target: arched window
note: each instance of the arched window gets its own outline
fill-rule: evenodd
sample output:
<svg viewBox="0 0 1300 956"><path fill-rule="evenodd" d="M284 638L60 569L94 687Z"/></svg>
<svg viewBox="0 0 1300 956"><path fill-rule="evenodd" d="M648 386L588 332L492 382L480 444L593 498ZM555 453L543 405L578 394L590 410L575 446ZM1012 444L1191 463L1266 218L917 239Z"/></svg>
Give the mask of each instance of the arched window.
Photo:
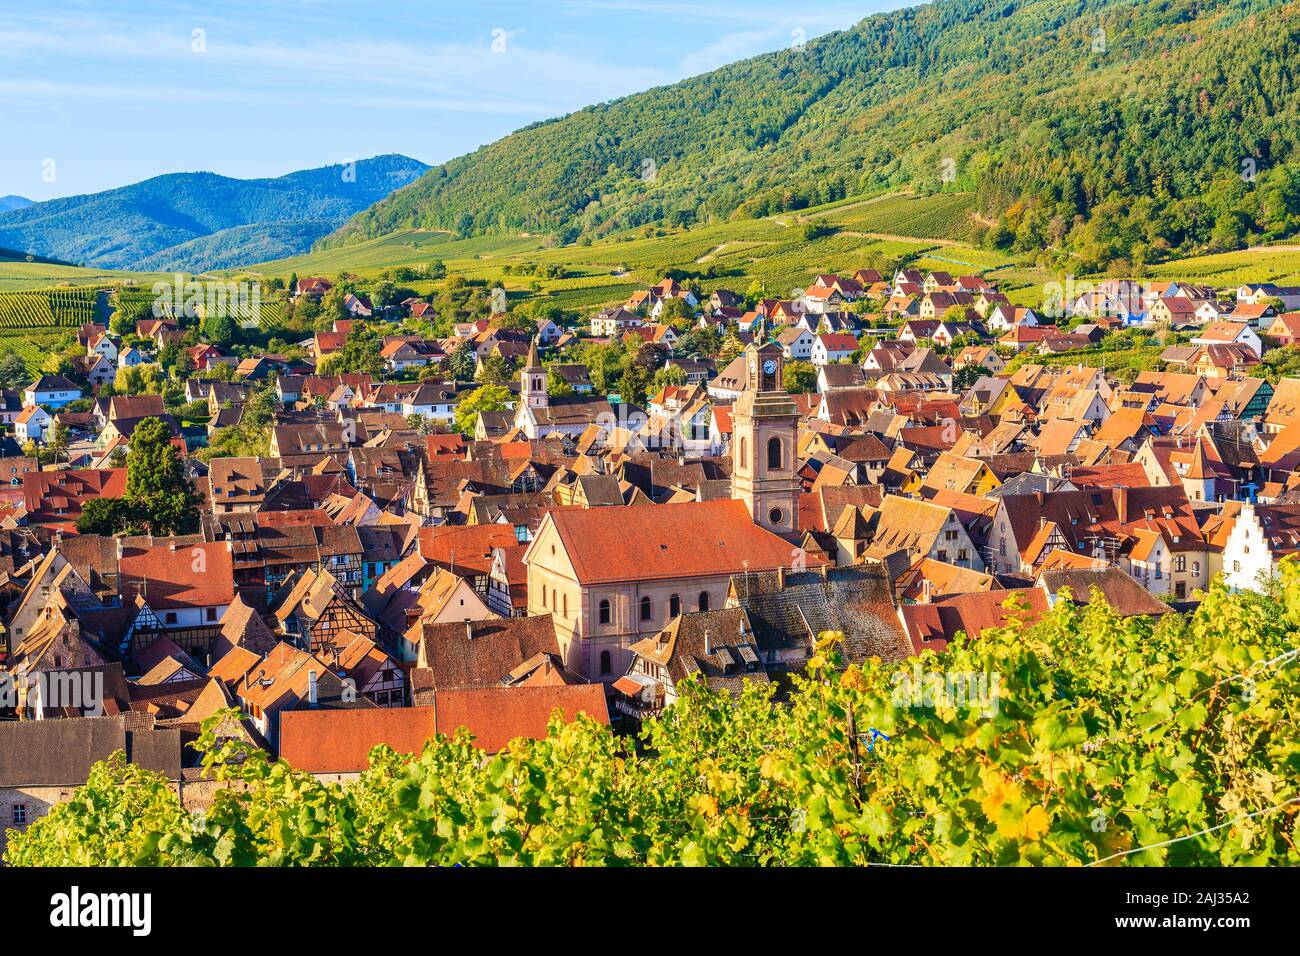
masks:
<svg viewBox="0 0 1300 956"><path fill-rule="evenodd" d="M541 592L542 604L543 608L547 608L548 593L546 587L542 586Z"/></svg>
<svg viewBox="0 0 1300 956"><path fill-rule="evenodd" d="M605 599L600 601L598 607L598 619L600 624L609 624L611 620L611 609L609 600Z"/></svg>
<svg viewBox="0 0 1300 956"><path fill-rule="evenodd" d="M652 614L651 601L649 596L643 596L640 601L640 619L643 621L650 621Z"/></svg>
<svg viewBox="0 0 1300 956"><path fill-rule="evenodd" d="M612 668L611 655L608 650L602 650L600 656L600 671L602 675L606 675L610 673Z"/></svg>
<svg viewBox="0 0 1300 956"><path fill-rule="evenodd" d="M782 462L783 456L781 438L773 437L769 439L767 446L767 464L769 469L773 469L780 470L783 466Z"/></svg>
<svg viewBox="0 0 1300 956"><path fill-rule="evenodd" d="M747 440L743 435L740 439L739 450L740 448L738 461L743 463L747 461Z"/></svg>
<svg viewBox="0 0 1300 956"><path fill-rule="evenodd" d="M708 592L706 591L700 593L698 600L698 610L701 612L707 612L710 608L710 597Z"/></svg>
<svg viewBox="0 0 1300 956"><path fill-rule="evenodd" d="M562 597L562 604L563 608L562 612L562 616L568 618L568 611L567 592Z"/></svg>
<svg viewBox="0 0 1300 956"><path fill-rule="evenodd" d="M681 601L679 595L673 594L670 598L670 617L677 617L681 612Z"/></svg>

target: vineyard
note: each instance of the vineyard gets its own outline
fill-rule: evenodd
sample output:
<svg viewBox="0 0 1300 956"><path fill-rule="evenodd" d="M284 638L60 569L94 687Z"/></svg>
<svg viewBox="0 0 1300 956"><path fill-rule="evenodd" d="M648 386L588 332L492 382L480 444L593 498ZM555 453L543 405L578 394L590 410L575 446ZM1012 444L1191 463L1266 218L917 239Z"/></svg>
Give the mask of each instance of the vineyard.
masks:
<svg viewBox="0 0 1300 956"><path fill-rule="evenodd" d="M970 193L942 193L930 196L892 195L833 210L825 216L825 220L848 229L866 232L951 240L964 240L969 236L974 198Z"/></svg>
<svg viewBox="0 0 1300 956"><path fill-rule="evenodd" d="M97 313L102 290L92 287L76 287L17 292L0 292L0 329L39 329L76 327L84 323L104 318Z"/></svg>
<svg viewBox="0 0 1300 956"><path fill-rule="evenodd" d="M13 353L23 360L27 368L34 376L40 374L51 354L66 346L69 332L57 332L50 330L41 330L16 332L0 329L0 354Z"/></svg>

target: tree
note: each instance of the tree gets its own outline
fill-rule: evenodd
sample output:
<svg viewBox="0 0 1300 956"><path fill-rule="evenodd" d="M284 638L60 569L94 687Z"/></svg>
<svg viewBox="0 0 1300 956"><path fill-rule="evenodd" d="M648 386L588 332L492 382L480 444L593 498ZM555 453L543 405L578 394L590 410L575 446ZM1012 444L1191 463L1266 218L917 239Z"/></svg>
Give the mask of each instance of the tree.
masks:
<svg viewBox="0 0 1300 956"><path fill-rule="evenodd" d="M818 370L810 363L799 359L785 363L783 371L783 386L786 391L792 394L801 394L814 392L817 386Z"/></svg>
<svg viewBox="0 0 1300 956"><path fill-rule="evenodd" d="M573 396L573 389L567 380L553 369L547 372L547 394L551 397L556 397L560 398Z"/></svg>
<svg viewBox="0 0 1300 956"><path fill-rule="evenodd" d="M133 504L141 518L155 534L190 534L199 527L198 498L185 475L182 457L171 441L171 430L161 418L149 417L140 422L131 435L127 457L127 481L126 496Z"/></svg>
<svg viewBox="0 0 1300 956"><path fill-rule="evenodd" d="M744 348L734 327L729 326L723 338L718 351L717 358L720 369L731 362L742 352Z"/></svg>
<svg viewBox="0 0 1300 956"><path fill-rule="evenodd" d="M211 316L205 319L203 325L204 335L208 342L220 348L228 348L235 340L238 334L238 327L230 315L220 314Z"/></svg>
<svg viewBox="0 0 1300 956"><path fill-rule="evenodd" d="M494 352L486 357L480 362L477 375L477 379L485 384L504 385L510 381L514 371L511 362L498 353Z"/></svg>
<svg viewBox="0 0 1300 956"><path fill-rule="evenodd" d="M445 364L445 368L454 381L468 382L473 380L477 366L474 350L469 340L467 339L461 341L452 352Z"/></svg>
<svg viewBox="0 0 1300 956"><path fill-rule="evenodd" d="M49 450L52 456L53 463L57 464L61 459L66 457L70 442L70 430L64 422L56 418L51 433L49 444Z"/></svg>
<svg viewBox="0 0 1300 956"><path fill-rule="evenodd" d="M129 530L137 521L138 517L130 500L126 498L98 498L86 501L76 523L77 533L110 536Z"/></svg>
<svg viewBox="0 0 1300 956"><path fill-rule="evenodd" d="M465 395L458 403L454 411L454 422L457 429L466 435L473 435L478 413L482 411L501 411L507 409L513 398L511 391L507 386L498 384L485 384Z"/></svg>
<svg viewBox="0 0 1300 956"><path fill-rule="evenodd" d="M0 354L0 388L15 390L21 389L30 383L33 379L24 362L17 354L11 351Z"/></svg>
<svg viewBox="0 0 1300 956"><path fill-rule="evenodd" d="M666 365L655 372L650 389L651 393L657 393L665 387L686 385L687 377L685 370L677 365Z"/></svg>
<svg viewBox="0 0 1300 956"><path fill-rule="evenodd" d="M380 374L384 368L379 337L368 323L356 322L352 327L343 346L337 354L335 362L330 366L332 374L347 373L368 373L374 375Z"/></svg>

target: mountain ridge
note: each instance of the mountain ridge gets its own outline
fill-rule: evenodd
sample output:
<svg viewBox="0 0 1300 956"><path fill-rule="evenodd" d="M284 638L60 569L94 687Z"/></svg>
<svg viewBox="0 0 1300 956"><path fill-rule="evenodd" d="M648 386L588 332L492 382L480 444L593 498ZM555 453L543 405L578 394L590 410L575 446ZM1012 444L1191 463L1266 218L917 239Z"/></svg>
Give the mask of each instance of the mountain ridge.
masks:
<svg viewBox="0 0 1300 956"><path fill-rule="evenodd" d="M110 190L55 199L0 213L0 245L59 260L109 268L198 271L254 261L267 251L282 255L308 250L312 242L356 212L416 178L428 165L398 154L387 154L349 164L338 164L266 178L236 179L205 171L165 174ZM272 242L255 227L280 224Z"/></svg>
<svg viewBox="0 0 1300 956"><path fill-rule="evenodd" d="M805 49L773 52L681 81L542 121L440 166L351 219L315 247L331 248L409 228L446 228L464 235L547 233L564 243L662 224L673 226L769 214L888 189L976 191L978 213L994 222L977 241L1024 248L1037 244L1094 266L1124 255L1148 261L1215 242L1225 248L1285 236L1300 228L1300 184L1296 62L1300 62L1300 6L1292 0L1235 0L1209 5L1193 0L937 0L932 4L869 17L852 28L809 41ZM1246 182L1238 175L1248 159L1260 175Z"/></svg>

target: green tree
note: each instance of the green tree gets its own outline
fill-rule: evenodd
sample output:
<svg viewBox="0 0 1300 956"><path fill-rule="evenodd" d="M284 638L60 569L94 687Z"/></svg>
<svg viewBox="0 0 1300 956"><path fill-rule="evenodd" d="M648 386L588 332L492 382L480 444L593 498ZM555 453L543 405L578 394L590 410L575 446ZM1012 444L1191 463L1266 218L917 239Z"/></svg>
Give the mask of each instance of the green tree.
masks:
<svg viewBox="0 0 1300 956"><path fill-rule="evenodd" d="M556 397L560 398L573 396L573 389L567 380L552 369L548 371L547 378L547 394L552 397Z"/></svg>
<svg viewBox="0 0 1300 956"><path fill-rule="evenodd" d="M21 389L32 382L33 378L22 359L15 352L7 351L0 355L0 388L16 390Z"/></svg>
<svg viewBox="0 0 1300 956"><path fill-rule="evenodd" d="M514 398L508 386L497 384L485 384L465 395L457 404L454 411L454 422L457 429L467 435L472 435L479 411L501 411L507 409Z"/></svg>
<svg viewBox="0 0 1300 956"><path fill-rule="evenodd" d="M178 449L171 443L171 431L162 419L151 417L140 422L131 435L127 457L127 482L126 495L145 524L156 534L190 534L199 527L198 498L185 475L182 457Z"/></svg>
<svg viewBox="0 0 1300 956"><path fill-rule="evenodd" d="M498 353L492 353L484 358L479 364L477 375L477 380L485 384L498 385L504 385L510 381L514 373L514 369L509 361Z"/></svg>
<svg viewBox="0 0 1300 956"><path fill-rule="evenodd" d="M236 339L238 335L238 327L230 316L222 314L208 317L204 320L203 327L204 335L208 342L220 348L228 348Z"/></svg>
<svg viewBox="0 0 1300 956"><path fill-rule="evenodd" d="M815 392L817 384L818 371L811 363L799 360L785 362L783 369L783 386L786 391L792 394L801 394Z"/></svg>

